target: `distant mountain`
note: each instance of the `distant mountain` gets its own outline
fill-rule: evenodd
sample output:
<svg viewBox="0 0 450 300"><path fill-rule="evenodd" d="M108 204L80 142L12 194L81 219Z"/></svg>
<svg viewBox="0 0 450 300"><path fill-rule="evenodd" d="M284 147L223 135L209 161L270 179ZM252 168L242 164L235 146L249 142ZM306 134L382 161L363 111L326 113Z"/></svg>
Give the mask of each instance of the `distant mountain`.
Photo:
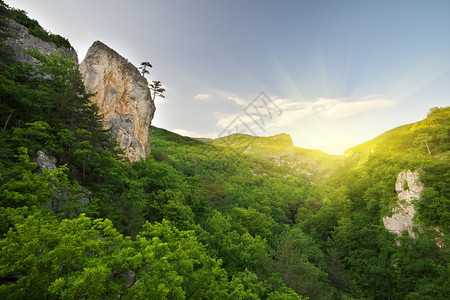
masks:
<svg viewBox="0 0 450 300"><path fill-rule="evenodd" d="M247 153L265 153L269 154L273 152L278 151L285 153L293 151L294 146L291 137L287 134L283 133L274 136L264 137L253 136L245 134L236 133L228 136L218 138L213 140L212 144L216 146L225 146L232 147Z"/></svg>
<svg viewBox="0 0 450 300"><path fill-rule="evenodd" d="M238 133L214 139L202 138L194 138L197 141L218 147L232 148L237 154L246 154L255 156L271 162L276 165L285 167L290 173L294 173L312 181L322 181L336 174L355 167L361 166L369 159L370 155L383 153L391 155L400 153L404 156L409 155L426 155L429 149L432 155L440 152L440 148L445 149L449 134L446 130L449 116L449 108L436 108L431 110L427 118L418 122L397 127L386 132L368 141L348 149L341 155L330 155L319 150L308 149L294 146L290 135L284 133L267 137L254 136Z"/></svg>
<svg viewBox="0 0 450 300"><path fill-rule="evenodd" d="M294 146L290 135L283 133L278 135L266 137L258 137L242 134L235 134L213 140L212 144L218 146L226 146L234 148L243 153L248 154L255 155L270 161L278 166L284 166L291 172L313 181L319 180L330 177L333 173L340 165L343 157L336 155L329 155L323 151L296 147Z"/></svg>
<svg viewBox="0 0 450 300"><path fill-rule="evenodd" d="M343 160L343 156L335 155L330 155L322 151L297 147L294 146L290 135L284 133L267 137L260 137L237 133L231 135L214 139L200 138L195 138L195 140L210 145L221 148L232 149L235 154L249 155L269 162L284 169L287 174L297 175L311 181L320 181L331 176L342 164Z"/></svg>

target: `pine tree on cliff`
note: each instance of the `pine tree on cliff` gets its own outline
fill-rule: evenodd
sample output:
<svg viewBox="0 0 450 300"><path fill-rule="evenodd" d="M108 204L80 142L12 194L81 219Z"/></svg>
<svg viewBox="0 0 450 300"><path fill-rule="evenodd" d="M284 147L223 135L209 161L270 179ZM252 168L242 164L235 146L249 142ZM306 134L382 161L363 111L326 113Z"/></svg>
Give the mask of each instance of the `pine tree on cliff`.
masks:
<svg viewBox="0 0 450 300"><path fill-rule="evenodd" d="M153 101L154 101L156 97L165 98L164 94L162 93L166 91L164 90L166 89L162 88L162 85L160 81L152 81L152 82L149 86L149 87L151 91L151 97ZM142 62L140 67L142 76L144 76L151 73L147 70L147 66L148 68L152 68L152 65L148 62Z"/></svg>
<svg viewBox="0 0 450 300"><path fill-rule="evenodd" d="M163 94L164 91L165 93L165 89L161 87L163 86L162 85L160 81L151 81L153 82L149 85L151 92L152 90L152 100L154 101L156 97L165 98L165 97Z"/></svg>
<svg viewBox="0 0 450 300"><path fill-rule="evenodd" d="M149 74L151 73L146 69L147 67L152 68L152 65L148 62L142 62L141 65L142 66L138 68L142 70L141 71L142 76L146 76L144 75Z"/></svg>

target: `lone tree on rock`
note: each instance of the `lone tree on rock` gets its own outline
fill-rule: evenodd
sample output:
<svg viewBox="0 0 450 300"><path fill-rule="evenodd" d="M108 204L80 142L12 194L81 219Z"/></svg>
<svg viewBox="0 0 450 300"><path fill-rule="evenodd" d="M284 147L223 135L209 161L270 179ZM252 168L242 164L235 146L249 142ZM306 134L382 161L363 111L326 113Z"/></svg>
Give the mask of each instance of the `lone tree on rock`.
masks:
<svg viewBox="0 0 450 300"><path fill-rule="evenodd" d="M166 89L162 88L162 85L160 81L152 81L149 87L151 91L151 97L153 101L154 101L156 97L165 98L164 94L162 93L166 91L164 90ZM151 73L146 69L148 68L152 68L152 65L148 62L142 62L140 67L142 76L146 77L145 76Z"/></svg>
<svg viewBox="0 0 450 300"><path fill-rule="evenodd" d="M138 68L142 70L141 71L142 76L146 76L144 75L149 74L151 73L146 69L147 67L152 68L152 65L148 62L142 62L141 65L142 66Z"/></svg>
<svg viewBox="0 0 450 300"><path fill-rule="evenodd" d="M151 81L153 82L149 85L151 92L152 90L152 100L154 101L157 96L161 98L165 98L165 96L163 94L164 91L165 93L165 89L161 87L163 86L162 85L160 81Z"/></svg>

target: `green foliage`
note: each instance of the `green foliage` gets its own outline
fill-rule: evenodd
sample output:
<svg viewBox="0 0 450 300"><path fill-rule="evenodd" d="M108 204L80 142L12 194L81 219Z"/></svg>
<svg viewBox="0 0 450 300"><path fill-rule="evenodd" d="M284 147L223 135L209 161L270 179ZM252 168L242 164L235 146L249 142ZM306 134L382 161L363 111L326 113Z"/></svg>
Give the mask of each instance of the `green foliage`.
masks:
<svg viewBox="0 0 450 300"><path fill-rule="evenodd" d="M225 278L226 273L220 267L220 263L207 255L202 245L198 243L193 233L188 231L184 232L170 226L166 221L161 224L152 225L147 223L142 232L136 237L136 243L140 249L145 251L139 253L143 269L135 275L139 278L142 276L142 283L140 282L134 287L136 298L143 298L149 295L158 295L161 299L172 298L197 298L204 297L212 299L215 298L220 298L220 288ZM150 274L147 270L153 270Z"/></svg>
<svg viewBox="0 0 450 300"><path fill-rule="evenodd" d="M405 190L409 190L408 180L407 182L406 178L403 183L402 189Z"/></svg>
<svg viewBox="0 0 450 300"><path fill-rule="evenodd" d="M52 135L51 131L51 127L45 122L41 121L37 121L32 123L26 123L24 127L20 128L14 128L10 140L11 146L14 148L22 147L26 147L31 153L35 153L39 150L43 149L47 149L51 152L58 152L58 147L56 139L56 136Z"/></svg>
<svg viewBox="0 0 450 300"><path fill-rule="evenodd" d="M50 172L44 168L43 173L36 173L37 164L30 161L26 148L18 148L18 154L14 156L18 162L9 169L2 169L0 176L0 198L2 207L14 207L40 205L47 203L52 199L58 185L66 183L67 179L64 173L66 167L61 167Z"/></svg>
<svg viewBox="0 0 450 300"><path fill-rule="evenodd" d="M0 62L8 64L10 64L14 62L15 54L14 50L11 46L7 45L0 40ZM1 21L1 17L0 19Z"/></svg>
<svg viewBox="0 0 450 300"><path fill-rule="evenodd" d="M132 241L117 232L110 221L98 219L93 220L82 215L78 219L58 221L45 219L32 215L16 223L0 243L2 251L0 257L0 277L9 279L9 283L0 286L0 292L11 298L39 299L57 296L62 299L84 297L91 298L112 299L117 297L166 299L171 298L207 297L209 299L220 298L226 283L226 272L220 266L220 262L209 257L206 253L202 245L198 243L192 232L176 230L167 221L160 224L147 224L142 232Z"/></svg>
<svg viewBox="0 0 450 300"><path fill-rule="evenodd" d="M448 120L448 119L450 116L450 107L432 107L434 108L430 108L428 113L427 114L427 120L426 118L427 123L435 123L440 121L438 120Z"/></svg>
<svg viewBox="0 0 450 300"><path fill-rule="evenodd" d="M241 272L236 275L234 275L230 283L230 293L229 297L232 299L261 299L265 293L266 288L262 282L258 280L257 275L247 270L243 271L245 272Z"/></svg>
<svg viewBox="0 0 450 300"><path fill-rule="evenodd" d="M315 244L313 240L299 229L294 227L293 229L281 236L276 250L274 254L275 258L274 265L275 270L280 273L286 285L299 294L315 299L333 299L333 289L330 285L325 270L324 259L324 255L320 249Z"/></svg>
<svg viewBox="0 0 450 300"><path fill-rule="evenodd" d="M425 184L425 188L422 192L419 200L415 201L415 206L418 212L418 218L425 223L439 228L442 232L448 234L450 231L450 167L447 161L438 161L428 165L424 168L424 172L421 177Z"/></svg>

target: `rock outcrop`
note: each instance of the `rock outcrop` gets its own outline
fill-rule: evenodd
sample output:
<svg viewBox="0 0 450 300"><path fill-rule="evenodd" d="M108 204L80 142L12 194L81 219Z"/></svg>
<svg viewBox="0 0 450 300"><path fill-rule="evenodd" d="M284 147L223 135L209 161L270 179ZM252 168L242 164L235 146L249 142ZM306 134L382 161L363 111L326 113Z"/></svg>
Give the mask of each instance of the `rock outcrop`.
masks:
<svg viewBox="0 0 450 300"><path fill-rule="evenodd" d="M43 172L44 168L48 170L48 171L52 171L56 169L56 165L55 167L56 162L57 162L55 157L52 156L48 157L45 153L41 151L37 151L37 157L36 161L40 171Z"/></svg>
<svg viewBox="0 0 450 300"><path fill-rule="evenodd" d="M73 58L78 63L78 59L76 51L70 48L58 47L54 44L49 42L44 41L28 33L28 29L24 26L10 19L5 20L8 25L6 31L7 37L5 43L13 48L16 54L16 59L21 62L33 63L37 61L34 58L24 52L26 50L35 49L42 53L49 54L58 51L65 55Z"/></svg>
<svg viewBox="0 0 450 300"><path fill-rule="evenodd" d="M424 188L424 184L419 181L419 171L413 172L409 170L408 171L399 173L396 183L396 190L398 194L399 201L397 205L393 210L393 213L391 217L386 216L382 218L385 228L399 236L401 235L403 231L407 230L410 237L415 238L413 218L416 212L412 202L415 199L420 199L420 194Z"/></svg>
<svg viewBox="0 0 450 300"><path fill-rule="evenodd" d="M85 188L81 186L79 186L78 190L73 189L69 190L67 186L60 186L57 181L53 181L49 187L55 191L52 201L51 199L47 204L52 210L56 212L61 208L69 204L72 204L83 207L90 203L90 196L92 192ZM55 170L57 162L56 158L52 156L48 156L42 151L37 151L37 157L36 162L38 166L40 172L44 173L44 169L45 169L51 172Z"/></svg>
<svg viewBox="0 0 450 300"><path fill-rule="evenodd" d="M97 40L90 48L79 68L82 75L85 86L88 91L96 94L90 100L97 105L100 113L103 117L103 124L105 129L110 129L112 134L117 140L128 158L132 161L136 161L147 156L150 152L150 147L151 123L155 110L154 103L152 99L147 80L140 73L138 69L115 51Z"/></svg>

